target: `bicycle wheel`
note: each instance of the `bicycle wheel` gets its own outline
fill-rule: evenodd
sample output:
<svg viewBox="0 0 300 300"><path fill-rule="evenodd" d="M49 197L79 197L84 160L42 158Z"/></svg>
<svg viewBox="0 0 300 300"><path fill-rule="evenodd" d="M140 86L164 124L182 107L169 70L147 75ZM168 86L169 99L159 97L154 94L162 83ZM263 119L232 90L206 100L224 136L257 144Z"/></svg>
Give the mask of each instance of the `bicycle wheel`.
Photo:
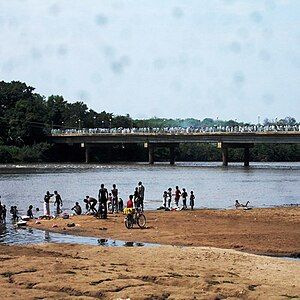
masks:
<svg viewBox="0 0 300 300"><path fill-rule="evenodd" d="M127 216L124 220L125 225L127 229L131 229L133 226L133 222L132 218L131 218Z"/></svg>
<svg viewBox="0 0 300 300"><path fill-rule="evenodd" d="M140 228L145 228L146 226L146 218L144 214L139 214L139 216L137 218L137 223Z"/></svg>

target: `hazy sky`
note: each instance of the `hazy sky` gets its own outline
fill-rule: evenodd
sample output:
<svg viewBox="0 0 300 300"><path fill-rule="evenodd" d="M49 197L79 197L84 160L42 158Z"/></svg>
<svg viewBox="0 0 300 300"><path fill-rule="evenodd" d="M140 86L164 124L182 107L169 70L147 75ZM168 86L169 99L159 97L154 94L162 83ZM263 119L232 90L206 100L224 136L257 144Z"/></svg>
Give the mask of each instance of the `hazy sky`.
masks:
<svg viewBox="0 0 300 300"><path fill-rule="evenodd" d="M116 114L129 114L134 117L143 118L154 116L180 118L193 117L202 119L206 117L257 121L258 115L271 118L293 116L300 120L300 0L123 0L0 0L0 80L19 80L35 87L37 92L44 95L61 94L69 101L83 100L94 110L112 112Z"/></svg>

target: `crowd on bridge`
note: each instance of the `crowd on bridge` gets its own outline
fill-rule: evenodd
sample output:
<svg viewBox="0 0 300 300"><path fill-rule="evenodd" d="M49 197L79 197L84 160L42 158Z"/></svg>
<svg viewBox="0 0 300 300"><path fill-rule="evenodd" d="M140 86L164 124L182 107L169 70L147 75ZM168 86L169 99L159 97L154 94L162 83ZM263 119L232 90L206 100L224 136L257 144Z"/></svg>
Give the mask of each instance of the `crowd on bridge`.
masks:
<svg viewBox="0 0 300 300"><path fill-rule="evenodd" d="M118 127L120 128L88 128L76 129L72 128L68 129L66 128L54 129L50 130L52 135L67 135L72 134L76 135L85 134L148 134L190 134L213 133L250 133L287 132L300 132L300 125L243 125L229 126L217 125L219 126L193 127L194 126L186 127L164 127L160 128L158 127L128 128Z"/></svg>

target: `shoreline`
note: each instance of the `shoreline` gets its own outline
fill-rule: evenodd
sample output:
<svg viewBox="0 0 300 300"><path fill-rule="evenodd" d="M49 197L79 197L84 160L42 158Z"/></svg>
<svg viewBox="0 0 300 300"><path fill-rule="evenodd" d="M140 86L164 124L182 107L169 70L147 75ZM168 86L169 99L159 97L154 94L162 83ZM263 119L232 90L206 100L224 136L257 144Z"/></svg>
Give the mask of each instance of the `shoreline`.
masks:
<svg viewBox="0 0 300 300"><path fill-rule="evenodd" d="M72 216L66 220L60 218L49 220L40 220L41 224L36 224L32 221L28 222L28 226L38 229L47 230L51 232L64 233L79 236L107 238L131 242L152 243L161 245L211 247L223 249L232 249L247 253L276 257L287 257L296 258L300 257L300 206L269 208L257 208L249 210L199 209L192 211L177 211L173 212L157 211L146 211L147 223L147 229L140 229L136 226L132 229L126 229L123 222L124 214L109 214L107 220L96 219L95 217L86 215L78 216ZM75 223L75 227L67 227L67 223ZM53 229L53 225L58 226Z"/></svg>

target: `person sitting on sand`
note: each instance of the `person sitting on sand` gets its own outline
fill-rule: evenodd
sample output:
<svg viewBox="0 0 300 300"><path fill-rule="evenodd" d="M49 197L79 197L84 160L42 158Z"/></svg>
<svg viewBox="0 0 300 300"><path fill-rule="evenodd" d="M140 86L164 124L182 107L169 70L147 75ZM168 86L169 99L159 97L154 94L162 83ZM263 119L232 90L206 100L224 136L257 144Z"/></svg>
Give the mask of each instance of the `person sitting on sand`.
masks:
<svg viewBox="0 0 300 300"><path fill-rule="evenodd" d="M76 214L77 215L81 215L82 211L81 207L78 202L76 202L74 207L72 209Z"/></svg>
<svg viewBox="0 0 300 300"><path fill-rule="evenodd" d="M33 212L32 211L33 207L34 206L30 205L27 211L27 216L31 219L33 219Z"/></svg>
<svg viewBox="0 0 300 300"><path fill-rule="evenodd" d="M250 202L251 201L247 201L246 204L239 203L238 199L237 201L236 199L235 204L236 209L237 209L241 207L247 207Z"/></svg>
<svg viewBox="0 0 300 300"><path fill-rule="evenodd" d="M133 200L133 195L130 195L128 200L127 203L127 208L133 208L134 207Z"/></svg>

